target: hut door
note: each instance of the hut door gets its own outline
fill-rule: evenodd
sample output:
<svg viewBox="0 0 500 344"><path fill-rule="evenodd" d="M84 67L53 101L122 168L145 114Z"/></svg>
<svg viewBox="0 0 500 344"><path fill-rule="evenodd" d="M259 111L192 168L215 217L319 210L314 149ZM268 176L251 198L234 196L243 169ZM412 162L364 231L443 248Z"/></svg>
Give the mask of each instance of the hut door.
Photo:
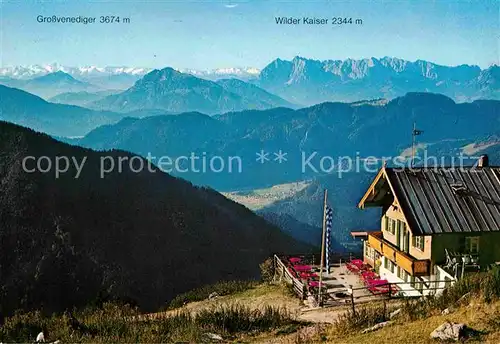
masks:
<svg viewBox="0 0 500 344"><path fill-rule="evenodd" d="M410 236L408 231L406 227L407 226L404 226L403 233L404 242L403 246L403 250L405 253L409 253L409 242Z"/></svg>
<svg viewBox="0 0 500 344"><path fill-rule="evenodd" d="M399 249L402 249L401 234L401 223L398 219L396 222L396 242Z"/></svg>

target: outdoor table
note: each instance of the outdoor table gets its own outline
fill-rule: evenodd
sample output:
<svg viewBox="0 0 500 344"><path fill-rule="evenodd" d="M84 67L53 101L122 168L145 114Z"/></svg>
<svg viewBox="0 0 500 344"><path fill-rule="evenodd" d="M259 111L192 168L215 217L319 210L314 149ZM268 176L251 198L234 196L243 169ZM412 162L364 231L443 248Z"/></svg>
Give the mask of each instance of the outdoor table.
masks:
<svg viewBox="0 0 500 344"><path fill-rule="evenodd" d="M311 281L310 283L309 281L309 286L314 287L319 287L320 285L320 283L316 281Z"/></svg>
<svg viewBox="0 0 500 344"><path fill-rule="evenodd" d="M318 277L318 275L316 273L302 272L300 275L301 278L306 279L314 277Z"/></svg>
<svg viewBox="0 0 500 344"><path fill-rule="evenodd" d="M363 266L364 264L362 260L358 259L354 259L352 260L351 261L352 265L353 264L359 268Z"/></svg>
<svg viewBox="0 0 500 344"><path fill-rule="evenodd" d="M295 265L294 268L296 271L304 272L308 272L312 270L310 269L313 268L309 265Z"/></svg>
<svg viewBox="0 0 500 344"><path fill-rule="evenodd" d="M385 280L372 280L367 282L372 286L380 286L385 285L389 283L388 281L384 279Z"/></svg>

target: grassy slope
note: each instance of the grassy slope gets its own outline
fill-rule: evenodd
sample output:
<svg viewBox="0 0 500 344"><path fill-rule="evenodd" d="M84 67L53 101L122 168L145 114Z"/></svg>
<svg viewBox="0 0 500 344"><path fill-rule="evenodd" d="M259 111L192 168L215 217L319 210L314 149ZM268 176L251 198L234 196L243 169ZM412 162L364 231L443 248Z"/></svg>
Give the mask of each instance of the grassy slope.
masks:
<svg viewBox="0 0 500 344"><path fill-rule="evenodd" d="M458 323L464 323L475 330L484 331L484 335L476 339L467 341L473 343L500 343L500 301L489 305L481 303L472 304L447 315L438 315L422 320L406 323L401 322L378 331L367 334L358 334L336 339L333 335L328 336L328 342L333 343L378 344L409 343L413 344L436 343L435 340L430 339L430 333L436 328L446 321L450 321Z"/></svg>
<svg viewBox="0 0 500 344"><path fill-rule="evenodd" d="M334 317L340 313L345 312L347 308L339 308L301 312L301 302L281 286L262 284L251 289L211 300L193 302L172 311L153 314L146 323L144 315L139 317L139 322L135 321L138 314L123 308L118 309L112 308L104 312L82 313L76 317L89 329L99 331L102 335L94 336L81 331L72 332L67 326L64 316L53 322L49 329L50 340L60 339L85 342L106 342L111 339L120 340L133 337L144 342L163 340L191 340L197 342L206 340L200 328L182 325L176 325L176 321L183 321L178 314L190 314L196 316L203 312L214 310L221 306L241 305L250 309L262 309L267 306L286 309L293 319L311 322L307 323L286 322L273 329L248 333L242 332L232 334L222 333L219 328L207 331L222 334L226 342L253 343L274 343L279 344L300 343L377 344L411 344L438 343L430 338L430 333L445 321L462 322L470 327L483 333L480 337L467 341L467 343L500 343L500 301L487 304L474 298L469 305L460 308L447 315L434 315L424 320L406 321L402 317L393 325L372 333L366 334L353 333L341 334L335 331L334 325L315 323L323 320L307 318L312 314ZM33 317L31 321L21 320L31 337L37 334L38 326L30 326L29 323L42 324ZM121 321L112 320L117 316ZM166 319L172 317L172 322Z"/></svg>

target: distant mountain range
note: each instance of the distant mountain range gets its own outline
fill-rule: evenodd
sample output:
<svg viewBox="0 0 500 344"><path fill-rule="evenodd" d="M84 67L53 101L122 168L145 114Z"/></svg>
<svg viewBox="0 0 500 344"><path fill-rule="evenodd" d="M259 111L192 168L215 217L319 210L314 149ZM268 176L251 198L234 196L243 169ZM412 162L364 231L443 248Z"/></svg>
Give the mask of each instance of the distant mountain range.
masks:
<svg viewBox="0 0 500 344"><path fill-rule="evenodd" d="M119 299L135 303L144 310L158 309L179 293L204 285L226 280L259 278L259 263L275 252L308 252L309 247L297 242L244 207L229 200L211 189L193 187L190 183L153 169L139 169L139 165L148 166L146 161L136 158L134 165L126 164L101 177L102 159L107 159L132 161L132 154L118 151L100 153L60 143L45 135L5 122L0 122L0 252L0 274L2 281L0 296L0 313L5 316L19 309L27 310L42 309L46 312L60 311L111 299ZM25 157L50 159L54 165L57 157L67 157L82 167L78 170L72 162L67 171L56 177L53 170L48 173L24 171L23 163ZM37 162L29 160L26 168L32 169Z"/></svg>
<svg viewBox="0 0 500 344"><path fill-rule="evenodd" d="M165 68L161 70L155 70L147 74L135 83L133 87L121 93L109 96L90 105L93 109L127 112L139 110L164 110L170 112L185 112L196 111L208 114L214 114L247 109L264 109L278 107L293 106L292 104L253 85L237 79L222 80L215 82L198 78L190 74L181 73L171 68Z"/></svg>
<svg viewBox="0 0 500 344"><path fill-rule="evenodd" d="M207 159L217 156L225 158L238 157L242 160L242 173L215 173L181 172L182 168L172 172L197 184L208 185L223 191L263 187L310 178L337 171L342 163L340 157L349 157L354 161L371 156L382 157L389 156L396 157L411 146L411 131L414 120L425 133L419 139L420 144L427 143L429 149L445 155L466 145L498 132L500 127L500 101L484 100L458 104L448 97L427 93L410 93L388 102L342 103L325 103L297 110L278 108L261 111L247 111L228 113L211 117L198 113L183 114L176 116L159 116L140 119L127 118L116 124L97 128L78 141L80 145L97 149L122 149L143 155L166 156L173 158L195 154L200 157L205 153ZM257 155L261 150L268 153L269 162L263 163L256 161ZM281 164L274 160L280 150L286 154L287 162ZM303 163L313 154L310 164Z"/></svg>
<svg viewBox="0 0 500 344"><path fill-rule="evenodd" d="M0 67L0 76L18 79L30 79L52 73L59 72L63 72L69 74L74 77L79 78L118 75L124 74L141 76L152 70L150 68L130 67L115 67L111 66L103 67L91 66L75 67L65 66L58 64L51 64L47 65L14 66L8 67Z"/></svg>
<svg viewBox="0 0 500 344"><path fill-rule="evenodd" d="M204 79L215 81L220 79L235 78L252 83L294 104L306 106L328 101L338 101L351 102L367 99L383 98L392 99L410 92L428 92L444 94L458 102L471 101L478 99L500 99L500 69L497 64L485 69L473 65L445 66L424 60L410 61L392 57L319 61L298 56L291 60L275 59L261 70L251 67L234 67L209 70L181 69L177 71ZM132 87L134 83L153 69L149 68L123 67L68 67L55 64L44 66L39 65L0 68L0 80L17 79L27 79L59 71L67 73L75 78L98 86L102 89L126 89Z"/></svg>
<svg viewBox="0 0 500 344"><path fill-rule="evenodd" d="M122 66L121 67L109 66L104 67L92 66L74 67L57 64L49 64L47 65L13 66L9 67L0 67L0 77L8 77L18 79L29 79L60 71L81 79L115 75L131 75L142 76L152 71L153 68L132 67ZM260 69L253 67L231 67L227 68L220 68L208 70L201 70L184 68L177 71L190 74L200 77L211 79L229 78L236 77L234 78L246 79L254 77L260 73Z"/></svg>
<svg viewBox="0 0 500 344"><path fill-rule="evenodd" d="M277 59L263 69L255 83L261 87L294 103L306 105L310 105L327 101L355 101L363 99L385 98L390 99L411 92L428 92L444 94L459 102L480 99L500 99L500 68L496 65L484 70L477 66L463 65L453 67L443 66L426 61L419 60L412 62L396 58L385 57L381 59L373 58L358 60L351 59L318 61L296 56L292 61Z"/></svg>

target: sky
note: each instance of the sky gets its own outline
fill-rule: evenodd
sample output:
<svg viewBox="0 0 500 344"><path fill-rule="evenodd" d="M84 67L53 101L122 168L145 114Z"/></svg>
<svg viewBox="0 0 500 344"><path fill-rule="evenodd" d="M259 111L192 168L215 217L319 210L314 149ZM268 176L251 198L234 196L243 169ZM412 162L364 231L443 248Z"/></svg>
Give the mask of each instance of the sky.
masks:
<svg viewBox="0 0 500 344"><path fill-rule="evenodd" d="M475 64L485 68L493 64L499 64L500 46L499 0L467 1L456 0L380 1L270 1L225 1L100 1L76 0L60 1L0 0L0 66L7 66L56 63L69 66L128 66L158 68L164 67L206 69L233 67L263 67L276 58L289 59L300 56L319 60L392 56L414 61L420 59L446 65ZM98 22L101 16L120 16L121 23L103 24L37 23L37 16L54 16L94 16ZM274 19L281 16L301 18L312 17L328 19L328 25L278 25ZM330 25L332 17L361 19L364 24ZM130 23L124 23L122 18L130 18Z"/></svg>

